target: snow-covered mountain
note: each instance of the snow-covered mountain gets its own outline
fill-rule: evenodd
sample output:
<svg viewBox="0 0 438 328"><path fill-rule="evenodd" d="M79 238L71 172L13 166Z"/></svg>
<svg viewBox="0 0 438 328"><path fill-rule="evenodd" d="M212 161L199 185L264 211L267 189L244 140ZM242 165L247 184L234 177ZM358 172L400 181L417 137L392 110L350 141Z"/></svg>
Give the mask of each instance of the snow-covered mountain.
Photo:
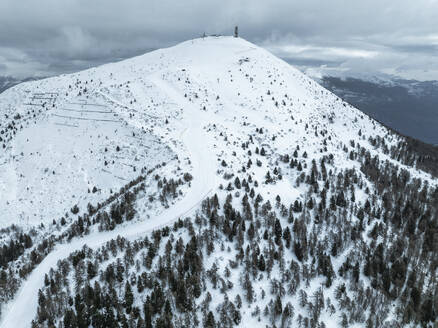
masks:
<svg viewBox="0 0 438 328"><path fill-rule="evenodd" d="M21 79L9 76L0 76L0 93L1 93L7 89L12 87L18 84L24 82L37 80L42 78L40 77L32 77Z"/></svg>
<svg viewBox="0 0 438 328"><path fill-rule="evenodd" d="M33 326L94 327L120 326L137 327L199 326L208 327L250 326L303 327L366 326L375 327L426 323L436 319L436 220L438 199L436 153L390 131L272 54L242 39L229 37L210 37L189 41L127 60L72 74L21 84L0 94L0 146L0 222L2 229L4 275L0 277L3 327Z"/></svg>
<svg viewBox="0 0 438 328"><path fill-rule="evenodd" d="M0 76L0 93L9 88L21 82L21 81L16 79L9 76Z"/></svg>

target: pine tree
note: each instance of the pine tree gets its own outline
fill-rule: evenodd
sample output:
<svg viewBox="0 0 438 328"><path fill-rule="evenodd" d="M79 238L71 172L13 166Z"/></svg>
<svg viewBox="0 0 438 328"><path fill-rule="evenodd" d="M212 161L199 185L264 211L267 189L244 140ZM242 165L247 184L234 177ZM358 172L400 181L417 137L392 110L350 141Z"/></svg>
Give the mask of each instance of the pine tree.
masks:
<svg viewBox="0 0 438 328"><path fill-rule="evenodd" d="M244 282L243 287L246 292L246 299L248 303L252 303L253 301L254 295L254 291L251 283L251 279L249 278L249 274L247 273L244 278Z"/></svg>
<svg viewBox="0 0 438 328"><path fill-rule="evenodd" d="M149 296L148 295L144 304L144 308L145 324L145 328L153 328L152 323L152 315L153 317L152 310L151 301Z"/></svg>
<svg viewBox="0 0 438 328"><path fill-rule="evenodd" d="M261 254L258 260L257 265L259 270L261 271L265 271L266 266L265 265L265 260L263 254Z"/></svg>
<svg viewBox="0 0 438 328"><path fill-rule="evenodd" d="M275 242L278 245L280 245L281 241L282 233L282 229L280 221L277 219L276 218L274 226Z"/></svg>
<svg viewBox="0 0 438 328"><path fill-rule="evenodd" d="M283 307L282 309L282 304L280 296L277 295L277 296L274 306L274 313L276 317L280 316L282 313Z"/></svg>
<svg viewBox="0 0 438 328"><path fill-rule="evenodd" d="M129 282L126 282L125 289L125 293L124 300L125 298L124 306L126 310L126 313L131 313L134 297L132 291L131 286Z"/></svg>
<svg viewBox="0 0 438 328"><path fill-rule="evenodd" d="M210 310L207 316L207 317L207 318L204 325L205 328L216 328L216 324L213 313Z"/></svg>

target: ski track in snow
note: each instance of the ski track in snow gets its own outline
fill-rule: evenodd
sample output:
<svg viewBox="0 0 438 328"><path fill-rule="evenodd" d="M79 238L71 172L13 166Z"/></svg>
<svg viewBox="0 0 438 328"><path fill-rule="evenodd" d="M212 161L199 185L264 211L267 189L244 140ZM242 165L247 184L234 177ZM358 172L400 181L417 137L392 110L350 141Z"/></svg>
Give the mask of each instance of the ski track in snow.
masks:
<svg viewBox="0 0 438 328"><path fill-rule="evenodd" d="M202 128L208 118L196 108L167 83L155 75L150 77L152 83L166 93L184 109L185 117L182 123L187 127L183 133L183 141L190 156L193 178L188 194L171 208L165 210L159 215L148 220L118 228L112 231L95 233L75 240L69 243L59 245L37 266L23 283L14 300L6 308L0 326L6 328L29 327L36 314L38 302L38 292L44 283L44 276L50 269L55 267L58 261L67 257L73 252L81 249L85 245L91 248L96 248L119 236L132 240L143 236L147 233L172 223L178 219L190 214L212 190L215 184L214 157L208 150L212 148Z"/></svg>

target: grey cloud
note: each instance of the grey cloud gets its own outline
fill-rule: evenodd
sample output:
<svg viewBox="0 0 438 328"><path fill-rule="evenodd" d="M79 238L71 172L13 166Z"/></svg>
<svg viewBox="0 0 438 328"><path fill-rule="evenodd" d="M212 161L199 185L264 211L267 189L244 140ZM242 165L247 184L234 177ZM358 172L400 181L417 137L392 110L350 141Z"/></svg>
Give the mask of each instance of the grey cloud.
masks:
<svg viewBox="0 0 438 328"><path fill-rule="evenodd" d="M255 0L212 0L208 1L194 0L179 1L163 0L128 0L124 1L108 0L20 0L1 0L0 5L0 59L6 72L13 75L45 75L71 71L143 53L151 49L171 45L207 33L231 34L234 24L239 25L242 36L273 51L289 61L304 67L327 69L339 64L339 69L352 72L362 70L426 77L419 66L428 61L428 79L438 68L438 61L434 52L438 44L437 24L438 2L433 0L370 0L361 2L340 0L325 1L319 0L296 1L284 0L261 1ZM12 48L17 58L11 57Z"/></svg>
<svg viewBox="0 0 438 328"><path fill-rule="evenodd" d="M332 60L314 59L296 57L292 57L294 58L284 58L287 62L291 64L291 65L298 66L309 67L307 66L315 67L322 66L337 67L343 62L339 61Z"/></svg>

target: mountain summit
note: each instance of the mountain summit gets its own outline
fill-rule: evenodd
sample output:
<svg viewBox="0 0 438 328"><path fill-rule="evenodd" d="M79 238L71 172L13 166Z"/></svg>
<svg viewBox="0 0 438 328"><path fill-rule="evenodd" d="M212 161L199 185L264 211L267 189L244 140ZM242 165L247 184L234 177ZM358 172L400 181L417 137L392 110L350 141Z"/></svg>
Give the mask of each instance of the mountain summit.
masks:
<svg viewBox="0 0 438 328"><path fill-rule="evenodd" d="M20 321L40 327L55 325L106 327L116 321L139 327L201 326L206 327L261 326L290 327L358 326L377 327L430 322L436 318L436 248L438 187L435 155L376 122L272 54L238 37L208 37L189 41L134 58L67 75L20 84L1 94L0 212L5 247L1 258L6 280L15 282L2 288L1 299L5 306L1 327L16 327Z"/></svg>

